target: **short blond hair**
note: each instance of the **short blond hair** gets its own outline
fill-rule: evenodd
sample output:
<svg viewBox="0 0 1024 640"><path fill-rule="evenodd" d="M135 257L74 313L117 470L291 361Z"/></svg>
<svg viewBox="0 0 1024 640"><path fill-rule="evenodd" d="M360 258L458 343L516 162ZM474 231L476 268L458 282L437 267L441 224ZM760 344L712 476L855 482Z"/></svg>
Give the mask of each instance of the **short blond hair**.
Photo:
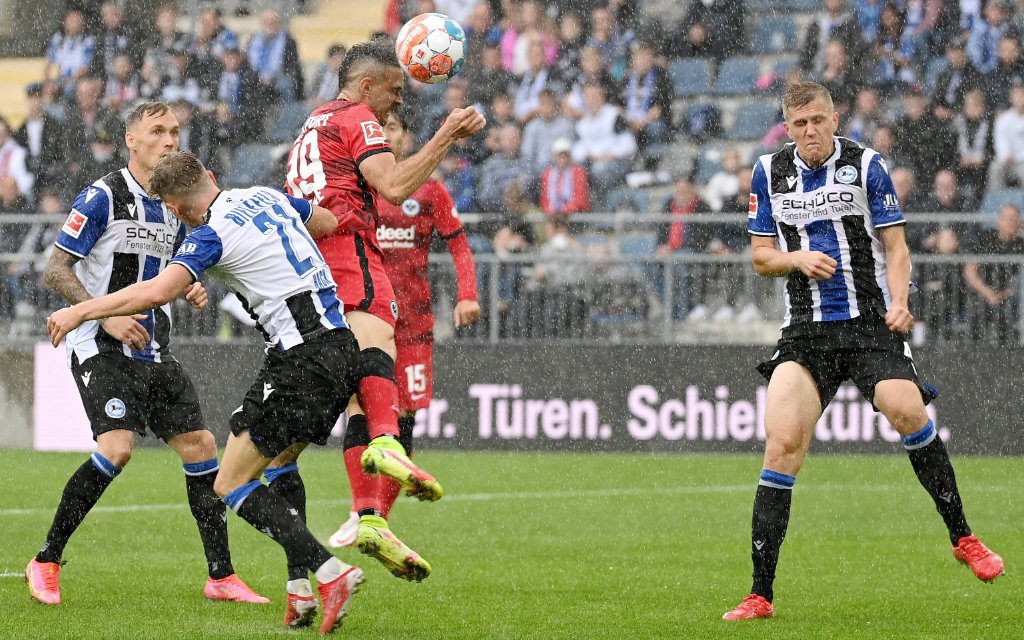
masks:
<svg viewBox="0 0 1024 640"><path fill-rule="evenodd" d="M828 89L819 83L808 81L798 81L790 84L783 95L782 104L784 118L788 118L788 114L790 110L802 107L819 98L824 100L830 111L834 111L834 104Z"/></svg>
<svg viewBox="0 0 1024 640"><path fill-rule="evenodd" d="M202 163L193 153L177 151L168 154L159 160L153 169L150 178L148 191L152 196L163 199L170 197L178 199L187 197L193 194L206 176L206 170Z"/></svg>

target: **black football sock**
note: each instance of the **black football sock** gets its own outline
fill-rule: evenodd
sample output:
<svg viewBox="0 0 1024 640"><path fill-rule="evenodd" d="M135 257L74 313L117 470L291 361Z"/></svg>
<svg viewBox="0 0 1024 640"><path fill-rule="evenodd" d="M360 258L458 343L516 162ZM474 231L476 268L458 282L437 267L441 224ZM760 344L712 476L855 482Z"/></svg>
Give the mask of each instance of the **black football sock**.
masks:
<svg viewBox="0 0 1024 640"><path fill-rule="evenodd" d="M214 579L226 578L234 573L229 549L226 510L224 503L215 494L213 487L219 466L216 458L201 462L183 464L189 506L198 528L208 565L209 576Z"/></svg>
<svg viewBox="0 0 1024 640"><path fill-rule="evenodd" d="M298 471L297 462L285 466L265 469L264 475L267 480L269 488L275 493L285 499L296 511L302 522L306 523L306 495L303 481ZM288 580L308 578L308 572L305 567L288 564Z"/></svg>
<svg viewBox="0 0 1024 640"><path fill-rule="evenodd" d="M60 562L67 542L112 481L122 470L95 451L92 456L79 467L67 482L45 542L36 559L40 562Z"/></svg>
<svg viewBox="0 0 1024 640"><path fill-rule="evenodd" d="M771 602L774 596L773 586L780 549L786 534L789 519L792 491L796 477L763 468L755 497L752 522L752 539L753 583L751 592L761 596Z"/></svg>
<svg viewBox="0 0 1024 640"><path fill-rule="evenodd" d="M952 545L956 546L960 538L971 535L971 530L967 523L950 458L942 440L938 437L932 421L930 420L923 428L915 433L901 438L913 468L921 484L931 496L939 513L947 527Z"/></svg>
<svg viewBox="0 0 1024 640"><path fill-rule="evenodd" d="M257 481L253 481L240 487L225 497L224 502L241 517L254 527L277 542L284 548L289 566L299 566L313 572L334 557L324 548L308 530L294 509L287 501Z"/></svg>
<svg viewBox="0 0 1024 640"><path fill-rule="evenodd" d="M402 415L398 418L399 432L398 440L405 450L407 456L411 457L413 453L413 435L416 419L414 414L412 415Z"/></svg>

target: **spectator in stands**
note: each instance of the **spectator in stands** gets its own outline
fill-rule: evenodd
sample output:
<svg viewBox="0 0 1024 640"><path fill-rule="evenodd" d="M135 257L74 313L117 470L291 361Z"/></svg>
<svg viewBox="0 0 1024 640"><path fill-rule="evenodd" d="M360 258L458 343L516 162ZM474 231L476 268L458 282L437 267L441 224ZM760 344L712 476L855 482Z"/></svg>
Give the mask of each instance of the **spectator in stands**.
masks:
<svg viewBox="0 0 1024 640"><path fill-rule="evenodd" d="M35 176L29 171L26 150L18 144L6 119L0 116L0 181L7 185L12 185L18 194L26 203L32 201L32 191L35 180Z"/></svg>
<svg viewBox="0 0 1024 640"><path fill-rule="evenodd" d="M28 198L22 190L22 186L18 182L18 178L0 169L0 214L15 214L28 212L31 206ZM20 243L22 231L11 229L5 229L4 233L0 235L0 247ZM9 140L3 144L9 149L13 141ZM0 124L0 129L6 130L6 124ZM0 165L6 161L0 155ZM15 250L9 247L8 251Z"/></svg>
<svg viewBox="0 0 1024 640"><path fill-rule="evenodd" d="M519 127L513 116L513 103L511 97L503 92L495 95L487 112L487 127L484 133L484 146L483 153L484 157L499 153L501 149L501 139L500 132L507 126Z"/></svg>
<svg viewBox="0 0 1024 640"><path fill-rule="evenodd" d="M587 254L585 248L579 244L570 231L567 219L563 216L554 216L545 223L546 240L538 249L530 278L526 285L529 290L545 287L560 288L579 286L586 276L587 265L577 259Z"/></svg>
<svg viewBox="0 0 1024 640"><path fill-rule="evenodd" d="M197 78L192 75L191 60L187 50L183 47L177 47L171 52L169 69L162 84L161 101L169 103L181 99L185 99L197 105L205 102L202 88Z"/></svg>
<svg viewBox="0 0 1024 640"><path fill-rule="evenodd" d="M898 165L894 151L895 143L895 135L891 126L887 124L883 124L876 128L874 133L871 138L871 142L870 146L878 153L890 168L896 167Z"/></svg>
<svg viewBox="0 0 1024 640"><path fill-rule="evenodd" d="M673 193L663 204L661 212L673 215L670 222L659 225L656 254L660 256L698 252L702 249L695 244L701 240L700 224L687 224L692 215L712 212L711 207L702 199L690 176L684 175L676 181ZM703 310L697 311L693 319L706 318L707 312L704 296L706 289L703 278L687 272L686 265L675 263L671 267L673 271L673 318L678 319L685 317L687 311L703 306ZM658 283L658 290L664 289L664 283Z"/></svg>
<svg viewBox="0 0 1024 640"><path fill-rule="evenodd" d="M514 115L520 124L524 124L530 120L537 114L541 91L546 89L553 90L560 87L559 81L553 74L552 68L548 66L545 56L544 45L539 41L535 41L529 45L528 54L528 67L519 80L514 92Z"/></svg>
<svg viewBox="0 0 1024 640"><path fill-rule="evenodd" d="M500 42L504 68L518 78L529 71L532 66L530 49L533 44L538 43L542 46L546 65L551 65L557 57L558 49L557 39L552 35L549 25L545 24L545 18L540 5L534 0L524 0L517 5L507 6L509 27L505 29Z"/></svg>
<svg viewBox="0 0 1024 640"><path fill-rule="evenodd" d="M580 15L572 11L561 14L559 21L559 52L554 67L559 78L566 82L576 76L580 69L580 58L582 50L586 43L586 38Z"/></svg>
<svg viewBox="0 0 1024 640"><path fill-rule="evenodd" d="M939 263L916 264L914 280L923 293L919 298L915 310L916 320L913 332L913 342L920 345L929 333L938 335L947 340L951 339L954 332L961 323L964 311L964 295L967 289L964 279L962 266L955 263ZM927 237L921 251L926 254L946 256L955 255L960 252L960 239L953 229L947 226L939 228Z"/></svg>
<svg viewBox="0 0 1024 640"><path fill-rule="evenodd" d="M503 34L501 29L494 22L493 12L488 2L477 2L473 6L466 22L462 22L466 35L466 49L471 52L482 52L487 47L498 47L500 62L500 42ZM475 79L475 65L467 65L462 72L472 84Z"/></svg>
<svg viewBox="0 0 1024 640"><path fill-rule="evenodd" d="M261 29L251 36L248 47L248 58L251 68L256 72L263 87L272 91L265 92L264 96L287 102L302 100L304 96L304 79L296 41L284 27L277 11L267 10L262 13L260 19Z"/></svg>
<svg viewBox="0 0 1024 640"><path fill-rule="evenodd" d="M973 203L961 193L955 172L944 169L936 173L932 189L921 201L920 210L925 213L964 213L973 209ZM934 223L915 224L908 232L908 243L913 250L932 251L938 243L940 231L951 230L956 237L963 234L964 228L963 224Z"/></svg>
<svg viewBox="0 0 1024 640"><path fill-rule="evenodd" d="M967 50L973 64L981 72L986 74L994 70L997 65L997 48L999 43L1006 35L1020 40L1021 35L1020 30L1010 22L1008 8L1005 0L988 0L985 4L983 12L984 19L975 22L968 41Z"/></svg>
<svg viewBox="0 0 1024 640"><path fill-rule="evenodd" d="M117 137L121 132L117 130L99 129L89 143L89 152L82 161L81 175L102 177L124 166L122 159L118 155L118 144Z"/></svg>
<svg viewBox="0 0 1024 640"><path fill-rule="evenodd" d="M993 144L993 120L986 110L984 94L978 90L967 92L964 98L962 111L954 116L952 124L956 136L959 155L957 172L960 183L965 186L974 200L978 202L986 189L988 177L988 167L994 157Z"/></svg>
<svg viewBox="0 0 1024 640"><path fill-rule="evenodd" d="M920 204L920 199L917 193L917 180L913 171L906 167L898 167L891 170L890 175L894 190L901 207L904 211L912 213L922 211Z"/></svg>
<svg viewBox="0 0 1024 640"><path fill-rule="evenodd" d="M134 68L132 58L126 54L119 54L114 59L107 77L103 100L103 104L114 112L120 112L121 109L134 103L139 97L140 79Z"/></svg>
<svg viewBox="0 0 1024 640"><path fill-rule="evenodd" d="M154 21L156 29L151 32L150 41L146 48L145 57L149 59L155 67L155 72L162 78L169 73L172 52L176 49L187 49L188 43L188 34L177 30L178 13L174 5L166 4L159 7L156 12Z"/></svg>
<svg viewBox="0 0 1024 640"><path fill-rule="evenodd" d="M513 124L507 124L498 131L500 150L485 161L481 169L478 190L478 204L483 212L499 212L505 203L506 188L511 184L516 183L523 187L524 193L532 174L519 155L521 141L520 130Z"/></svg>
<svg viewBox="0 0 1024 640"><path fill-rule="evenodd" d="M600 53L596 48L587 46L582 49L580 60L580 73L574 77L568 92L563 99L563 112L570 118L577 119L581 117L585 109L583 94L584 87L589 84L597 84L603 86L606 96L618 96L617 85L606 68Z"/></svg>
<svg viewBox="0 0 1024 640"><path fill-rule="evenodd" d="M994 124L994 151L995 157L989 168L988 181L988 189L1019 188L1024 180L1024 85L1017 85L1010 90L1011 107L997 117Z"/></svg>
<svg viewBox="0 0 1024 640"><path fill-rule="evenodd" d="M159 70L154 57L147 55L144 59L142 66L139 70L139 99L146 101L160 101L161 95L164 82L164 77Z"/></svg>
<svg viewBox="0 0 1024 640"><path fill-rule="evenodd" d="M846 10L844 0L824 0L824 10L817 15L806 31L799 66L807 74L822 72L825 62L823 54L826 46L830 40L840 40L850 59L856 61L861 58L864 48L861 43L861 28L852 14Z"/></svg>
<svg viewBox="0 0 1024 640"><path fill-rule="evenodd" d="M623 29L617 22L614 15L608 8L600 6L592 10L590 25L591 29L587 44L599 52L604 67L616 82L621 81L625 74L629 48L635 36L634 32Z"/></svg>
<svg viewBox="0 0 1024 640"><path fill-rule="evenodd" d="M488 107L496 95L507 93L512 85L513 77L504 67L502 63L500 46L493 44L489 44L482 49L480 66L467 64L467 68L474 68L474 73L471 79L467 79L469 84L468 99L469 103L477 106L478 110Z"/></svg>
<svg viewBox="0 0 1024 640"><path fill-rule="evenodd" d="M873 45L873 56L876 61L869 81L887 94L900 89L905 84L913 82L916 78L911 50L907 47L904 35L904 13L892 3L886 3L882 9L879 29Z"/></svg>
<svg viewBox="0 0 1024 640"><path fill-rule="evenodd" d="M714 212L721 211L722 207L726 200L735 196L739 189L739 180L737 176L741 161L739 150L731 146L722 152L719 170L714 173L705 186L703 192L703 197Z"/></svg>
<svg viewBox="0 0 1024 640"><path fill-rule="evenodd" d="M223 68L218 79L217 86L215 116L215 135L219 143L231 148L243 143L251 141L263 131L263 116L261 102L262 91L258 76L248 64L239 49L228 47L222 56Z"/></svg>
<svg viewBox="0 0 1024 640"><path fill-rule="evenodd" d="M523 130L521 156L525 164L537 175L552 161L552 142L563 138L571 141L575 133L574 124L558 112L558 102L555 93L548 88L540 92L536 115L525 126Z"/></svg>
<svg viewBox="0 0 1024 640"><path fill-rule="evenodd" d="M217 89L213 84L220 71L222 55L228 47L238 47L240 43L237 34L223 24L221 10L217 7L205 7L199 13L195 32L188 39L187 48L193 63L193 74L206 91L212 93ZM335 96L338 91L335 86Z"/></svg>
<svg viewBox="0 0 1024 640"><path fill-rule="evenodd" d="M62 122L48 113L44 108L43 87L41 83L32 83L26 88L27 112L26 118L13 137L26 152L25 165L34 178L34 186L37 192L42 189L50 187L63 187L66 177L62 164L65 160L66 144Z"/></svg>
<svg viewBox="0 0 1024 640"><path fill-rule="evenodd" d="M718 62L730 56L742 53L747 40L744 36L744 2L740 0L694 0L676 30L671 42L671 49L675 55L686 57L711 57Z"/></svg>
<svg viewBox="0 0 1024 640"><path fill-rule="evenodd" d="M880 26L882 9L885 4L884 0L858 0L853 7L853 13L861 29L862 38L865 43L876 42Z"/></svg>
<svg viewBox="0 0 1024 640"><path fill-rule="evenodd" d="M217 141L213 133L214 125L211 119L188 100L180 99L168 103L179 124L179 150L188 151L196 155L205 166L217 175L221 174L225 168L218 157Z"/></svg>
<svg viewBox="0 0 1024 640"><path fill-rule="evenodd" d="M44 81L56 83L65 96L69 96L74 92L76 82L87 75L91 68L95 51L95 39L85 31L85 18L83 12L75 7L66 12L61 29L53 35L46 49L43 76Z"/></svg>
<svg viewBox="0 0 1024 640"><path fill-rule="evenodd" d="M577 140L572 153L574 161L588 164L591 179L592 201L596 207L604 206L605 193L621 185L637 150L636 140L619 108L607 103L603 87L598 84L590 84L583 89L584 113L576 125Z"/></svg>
<svg viewBox="0 0 1024 640"><path fill-rule="evenodd" d="M853 109L847 120L845 135L851 139L867 146L873 138L875 131L887 120L881 110L878 92L874 87L863 87L858 91Z"/></svg>
<svg viewBox="0 0 1024 640"><path fill-rule="evenodd" d="M894 129L896 133L896 147L899 151L900 164L913 167L919 181L931 183L937 170L955 168L957 155L955 139L950 125L936 118L927 107L926 99L919 89L911 88L904 95L903 104L905 115L898 120Z"/></svg>
<svg viewBox="0 0 1024 640"><path fill-rule="evenodd" d="M102 95L103 83L101 79L87 76L77 81L75 93L75 103L68 108L64 129L67 139L68 174L71 178L69 187L75 193L97 177L81 173L83 160L91 155L90 144L99 131L113 132L122 131L123 127L115 114L101 104L100 99Z"/></svg>
<svg viewBox="0 0 1024 640"><path fill-rule="evenodd" d="M749 240L739 221L748 214L753 166L742 166L737 169L738 190L736 194L724 202L721 213L735 215L738 222L702 225L704 234L697 242L704 253L716 255L735 255L749 250ZM724 322L734 320L740 323L747 323L760 319L761 315L755 304L748 298L742 287L745 272L743 266L734 264L715 265L708 273L710 281L709 286L718 288L723 301L722 306L711 316L713 320ZM709 294L708 300L715 297Z"/></svg>
<svg viewBox="0 0 1024 640"><path fill-rule="evenodd" d="M824 65L820 74L812 77L826 88L832 96L835 110L841 117L845 116L852 106L861 83L860 79L855 73L842 43L836 39L826 45L823 56L824 60Z"/></svg>
<svg viewBox="0 0 1024 640"><path fill-rule="evenodd" d="M904 21L903 44L904 52L910 60L915 61L927 55L930 51L930 39L934 28L938 22L945 0L910 0L904 3Z"/></svg>
<svg viewBox="0 0 1024 640"><path fill-rule="evenodd" d="M312 77L311 88L308 108L313 109L336 98L339 92L339 80L338 73L347 50L344 44L334 43L328 48L325 60L318 65Z"/></svg>
<svg viewBox="0 0 1024 640"><path fill-rule="evenodd" d="M6 225L4 236L10 235L10 245L6 240L0 249L20 254L24 257L6 264L5 283L12 296L16 318L34 315L41 293L40 286L42 273L52 248L60 227L48 222L38 222L27 225ZM67 209L55 190L45 189L40 194L37 210L43 215L62 215L67 213Z"/></svg>
<svg viewBox="0 0 1024 640"><path fill-rule="evenodd" d="M630 70L627 76L623 93L623 102L625 106L625 117L636 138L639 149L643 152L652 144L665 143L670 137L670 129L671 107L674 96L673 88L664 69L655 65L655 50L649 42L641 41L634 47L631 58Z"/></svg>
<svg viewBox="0 0 1024 640"><path fill-rule="evenodd" d="M1021 44L1017 37L1009 36L1000 40L997 51L998 62L994 70L985 75L983 79L988 104L993 113L998 113L1010 106L1009 95L1009 89L1014 86L1024 84L1024 62L1021 55Z"/></svg>
<svg viewBox="0 0 1024 640"><path fill-rule="evenodd" d="M439 167L441 178L453 199L457 210L464 212L477 211L476 198L476 178L473 164L466 156L454 153L449 153Z"/></svg>
<svg viewBox="0 0 1024 640"><path fill-rule="evenodd" d="M964 267L964 277L971 290L976 296L971 330L973 339L995 339L999 344L1016 343L1019 339L1020 263L1002 263L968 262ZM1000 209L995 230L983 229L978 232L968 253L1024 256L1024 239L1021 234L1021 212L1015 205L1007 204Z"/></svg>
<svg viewBox="0 0 1024 640"><path fill-rule="evenodd" d="M499 210L505 216L494 234L492 244L495 254L501 257L527 252L534 246L536 240L532 226L526 219L528 204L522 185L518 182L510 182L505 189L503 201ZM497 305L500 312L505 312L513 301L519 297L519 291L522 278L522 265L518 263L510 263L502 266L499 276L499 298ZM485 273L483 278L479 278L480 283L489 281Z"/></svg>
<svg viewBox="0 0 1024 640"><path fill-rule="evenodd" d="M572 143L569 138L558 138L551 143L552 161L540 174L540 191L539 198L541 210L550 217L586 212L591 209L589 184L586 171L580 164L573 162L571 157Z"/></svg>
<svg viewBox="0 0 1024 640"><path fill-rule="evenodd" d="M108 78L114 74L114 66L116 58L123 55L129 57L134 68L141 63L142 53L137 45L138 37L130 27L125 23L123 10L117 1L108 1L103 3L100 10L101 28L95 39L96 47L92 64L92 74L101 77Z"/></svg>
<svg viewBox="0 0 1024 640"><path fill-rule="evenodd" d="M964 97L967 92L981 88L982 84L981 74L976 70L965 53L963 38L958 37L951 41L946 50L946 59L949 65L938 76L931 99L934 111L940 119L949 120L962 109Z"/></svg>

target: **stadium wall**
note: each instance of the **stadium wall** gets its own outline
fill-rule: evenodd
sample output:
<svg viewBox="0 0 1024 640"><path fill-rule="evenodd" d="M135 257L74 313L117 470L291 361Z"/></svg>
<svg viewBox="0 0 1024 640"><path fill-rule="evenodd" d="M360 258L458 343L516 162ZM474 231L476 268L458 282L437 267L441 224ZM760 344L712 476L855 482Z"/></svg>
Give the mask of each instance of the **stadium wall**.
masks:
<svg viewBox="0 0 1024 640"><path fill-rule="evenodd" d="M694 452L756 452L762 450L765 385L752 366L772 354L769 347L613 346L548 345L525 346L442 345L436 348L435 398L429 411L420 412L417 429L421 447L437 449ZM928 410L952 450L960 454L1023 455L1024 447L1016 398L1024 349L966 345L915 350L920 374L943 394ZM91 445L88 427L61 351L44 344L36 349L34 394L29 392L33 364L31 356L0 353L6 365L0 378L0 414L4 421L2 446L34 446L39 449L88 449ZM178 349L178 356L197 384L207 419L222 443L226 435L226 417L237 407L263 356L258 346L215 345ZM899 450L898 435L851 385L842 388L816 428L813 450L837 453L878 453Z"/></svg>

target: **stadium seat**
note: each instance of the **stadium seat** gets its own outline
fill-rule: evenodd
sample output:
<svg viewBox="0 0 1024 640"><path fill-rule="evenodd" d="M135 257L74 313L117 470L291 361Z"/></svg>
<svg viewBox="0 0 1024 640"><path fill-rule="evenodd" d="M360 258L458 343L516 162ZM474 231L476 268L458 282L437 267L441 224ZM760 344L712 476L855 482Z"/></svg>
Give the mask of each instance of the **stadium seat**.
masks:
<svg viewBox="0 0 1024 640"><path fill-rule="evenodd" d="M607 245L609 242L609 238L605 233L592 231L582 233L576 236L576 239L579 244L584 247L598 247Z"/></svg>
<svg viewBox="0 0 1024 640"><path fill-rule="evenodd" d="M821 0L785 0L786 7L789 11L798 12L816 12L822 10L822 4Z"/></svg>
<svg viewBox="0 0 1024 640"><path fill-rule="evenodd" d="M721 168L721 158L723 150L717 147L703 147L700 152L696 162L696 172L693 177L695 182L702 184L707 183Z"/></svg>
<svg viewBox="0 0 1024 640"><path fill-rule="evenodd" d="M710 81L711 73L709 60L701 58L683 58L672 60L669 65L669 74L676 96L683 97L704 94L710 92Z"/></svg>
<svg viewBox="0 0 1024 640"><path fill-rule="evenodd" d="M619 254L624 256L647 257L654 255L657 248L657 237L655 233L649 232L631 232L621 236L618 242L618 246Z"/></svg>
<svg viewBox="0 0 1024 640"><path fill-rule="evenodd" d="M793 17L788 15L768 15L758 20L750 46L750 51L755 54L780 53L793 50L797 44L797 32L796 23Z"/></svg>
<svg viewBox="0 0 1024 640"><path fill-rule="evenodd" d="M225 185L229 187L249 187L264 181L265 176L273 169L277 162L271 152L271 146L263 144L245 144L239 146L235 151L231 170L224 179Z"/></svg>
<svg viewBox="0 0 1024 640"><path fill-rule="evenodd" d="M772 66L772 70L775 75L781 77L785 77L790 71L798 66L799 62L797 56L784 56L777 59Z"/></svg>
<svg viewBox="0 0 1024 640"><path fill-rule="evenodd" d="M949 64L945 57L940 56L932 59L928 62L925 69L924 84L926 93L931 94L934 90L938 81L939 75L947 68Z"/></svg>
<svg viewBox="0 0 1024 640"><path fill-rule="evenodd" d="M1013 204L1024 210L1024 189L994 189L986 192L981 204L980 209L981 213L987 217L996 215L1004 204Z"/></svg>
<svg viewBox="0 0 1024 640"><path fill-rule="evenodd" d="M732 126L727 132L727 138L735 140L760 140L766 132L770 128L780 120L778 113L779 107L775 100L752 100L742 104L739 108Z"/></svg>
<svg viewBox="0 0 1024 640"><path fill-rule="evenodd" d="M759 62L757 58L744 56L727 58L718 68L716 82L712 92L721 95L741 95L753 92L759 75Z"/></svg>
<svg viewBox="0 0 1024 640"><path fill-rule="evenodd" d="M273 143L285 143L294 141L309 113L308 108L304 102L288 102L282 104L270 130L269 141Z"/></svg>
<svg viewBox="0 0 1024 640"><path fill-rule="evenodd" d="M629 210L642 213L647 211L648 203L646 192L627 188L622 188L611 191L606 197L604 208L609 212L613 213L625 210Z"/></svg>
<svg viewBox="0 0 1024 640"><path fill-rule="evenodd" d="M745 0L745 6L746 14L750 16L761 13L773 12L781 12L787 10L786 7L779 7L780 3L775 0Z"/></svg>

